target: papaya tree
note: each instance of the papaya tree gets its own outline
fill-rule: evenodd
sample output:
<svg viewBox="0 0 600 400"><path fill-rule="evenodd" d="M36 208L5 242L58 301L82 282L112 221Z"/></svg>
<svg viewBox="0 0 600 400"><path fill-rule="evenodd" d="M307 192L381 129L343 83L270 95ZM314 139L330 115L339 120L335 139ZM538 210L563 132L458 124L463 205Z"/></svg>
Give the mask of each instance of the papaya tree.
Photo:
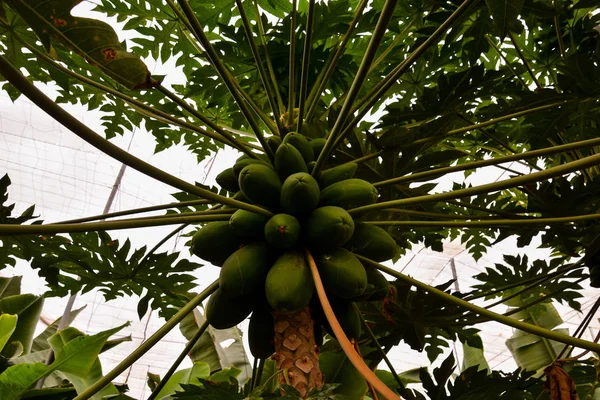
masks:
<svg viewBox="0 0 600 400"><path fill-rule="evenodd" d="M258 361L252 379L240 388L227 373L183 385L171 398L311 397L438 399L479 398L596 398L598 344L581 338L597 307L590 311L576 333L554 328L561 323L533 317L550 314L556 301L580 311L584 285L600 286L600 177L598 125L600 114L600 14L595 1L581 0L314 1L98 0L94 10L116 20L133 38L124 43L108 23L71 14L78 1L0 0L0 73L12 98L23 95L69 130L111 157L173 188L178 202L55 223L32 222L32 214L11 217L11 207L3 206L0 236L3 262L11 266L16 258L26 260L45 277L54 296L96 287L112 298L131 293L140 296L139 310L158 309L168 322L119 365L77 393L75 400L91 399L206 300L206 318L167 375L156 385L150 398L155 398L206 328L228 329L250 316L250 351ZM512 236L522 248L536 240L552 254L546 261L506 256L503 264L490 265L468 292L453 291L450 283L434 287L389 267L417 243L439 251L445 241L458 239L477 260L491 247ZM219 174L217 188L187 182L136 157L112 143L109 139L137 127L152 133L158 152L183 142L199 162L227 147L239 151L239 159ZM481 347L477 324L494 321L516 329L509 347L524 370L507 373L481 368L483 361L460 372L453 357L437 360L452 341L475 351ZM156 253L158 247L130 252L130 243L114 243L107 231L161 225L180 225L169 237L184 229L190 233L189 255ZM407 387L385 354L402 341L439 364L430 375L425 365L418 373L424 392ZM102 112L104 132L95 132L61 108L60 103L83 105ZM192 254L221 268L219 279L197 294L190 275L198 266ZM542 363L525 363L520 343L540 343L547 355ZM502 178L473 187L464 178L491 169L503 170ZM50 99L37 85L53 84L59 96ZM163 217L138 217L149 210L168 210ZM143 60L160 62L154 77ZM5 398L17 398L30 386L22 385ZM490 309L501 303L511 307L503 315ZM10 380L10 366L0 376L0 383ZM108 270L91 261L107 259ZM391 373L375 370L384 361ZM169 61L176 73L160 67Z"/></svg>

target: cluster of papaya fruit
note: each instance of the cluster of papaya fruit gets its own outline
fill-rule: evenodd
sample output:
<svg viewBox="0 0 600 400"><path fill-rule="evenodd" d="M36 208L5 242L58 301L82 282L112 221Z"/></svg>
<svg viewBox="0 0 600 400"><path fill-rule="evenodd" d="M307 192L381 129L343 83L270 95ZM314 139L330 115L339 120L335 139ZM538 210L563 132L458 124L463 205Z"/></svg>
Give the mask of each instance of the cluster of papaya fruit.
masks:
<svg viewBox="0 0 600 400"><path fill-rule="evenodd" d="M379 271L362 265L355 253L379 262L391 259L396 253L396 242L385 230L374 225L354 220L347 210L376 202L379 194L372 184L364 180L353 178L358 164L346 163L321 172L316 179L310 173L325 143L324 139L308 139L301 134L290 132L282 139L273 135L266 140L274 154L274 166L266 158L241 156L235 164L218 175L217 183L239 200L263 207L274 214L270 217L239 209L226 221L208 223L195 233L191 243L191 251L199 257L220 267L219 288L209 299L206 309L206 316L213 328L224 329L237 325L251 313L249 332L250 349L255 357L266 358L273 354L274 325L272 312L289 313L304 310L310 303L315 321L315 332L320 332L321 324L330 331L319 304L314 298L314 285L309 267L304 255L304 249L308 248L313 255L324 285L340 323L349 337L359 338L361 329L361 321L352 305L354 301L382 300L389 292L389 283Z"/></svg>

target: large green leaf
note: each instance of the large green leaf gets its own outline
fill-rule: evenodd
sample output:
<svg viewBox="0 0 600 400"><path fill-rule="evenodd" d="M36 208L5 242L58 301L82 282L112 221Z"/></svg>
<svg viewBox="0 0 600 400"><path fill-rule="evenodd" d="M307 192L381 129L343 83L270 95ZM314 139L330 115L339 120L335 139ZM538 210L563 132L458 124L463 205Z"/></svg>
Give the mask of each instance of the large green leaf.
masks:
<svg viewBox="0 0 600 400"><path fill-rule="evenodd" d="M32 352L42 351L50 348L48 341L49 338L56 333L62 317L60 317L46 327L46 329L33 339L33 343L31 349ZM67 325L68 327L77 316L86 306L70 311L68 321Z"/></svg>
<svg viewBox="0 0 600 400"><path fill-rule="evenodd" d="M19 316L17 326L9 340L11 342L20 342L23 347L23 353L26 354L31 350L34 335L41 313L44 301L43 297L30 294L8 296L0 299L0 313L15 314ZM2 353L6 355L11 349L5 348Z"/></svg>
<svg viewBox="0 0 600 400"><path fill-rule="evenodd" d="M128 324L105 331L92 336L78 336L66 344L62 342L62 337L55 335L49 340L55 351L55 361L49 365L41 363L13 365L0 374L0 399L5 400L17 400L32 384L56 370L73 374L77 376L84 376L88 375L102 347L108 338Z"/></svg>
<svg viewBox="0 0 600 400"><path fill-rule="evenodd" d="M204 362L195 362L191 368L180 370L173 374L155 398L160 399L167 399L177 391L182 391L182 384L199 384L198 378L207 379L210 375L210 366Z"/></svg>
<svg viewBox="0 0 600 400"><path fill-rule="evenodd" d="M87 364L82 363L74 364L72 368L61 367L61 372L73 385L78 393L81 393L103 376L100 361L96 355L91 365L87 370ZM84 334L72 327L67 327L51 337L49 341L53 350L56 354L57 360L60 356L61 352L67 344L78 338L84 338ZM94 400L102 400L103 396L117 395L120 393L114 385L109 384L90 398ZM89 355L79 353L74 359L82 359L92 357ZM85 368L80 371L75 368ZM100 348L104 347L104 342ZM93 351L97 350L96 346ZM73 370L77 371L75 374Z"/></svg>
<svg viewBox="0 0 600 400"><path fill-rule="evenodd" d="M36 33L50 54L56 54L50 39L55 38L72 50L78 53L93 65L101 69L108 75L130 89L149 89L160 83L152 79L146 66L139 57L127 51L110 25L98 20L71 16L71 8L78 4L82 0L52 0L48 1L44 0L3 0L10 6L26 21Z"/></svg>
<svg viewBox="0 0 600 400"><path fill-rule="evenodd" d="M17 327L18 315L6 314L2 314L0 317L0 352L8 342L13 333Z"/></svg>

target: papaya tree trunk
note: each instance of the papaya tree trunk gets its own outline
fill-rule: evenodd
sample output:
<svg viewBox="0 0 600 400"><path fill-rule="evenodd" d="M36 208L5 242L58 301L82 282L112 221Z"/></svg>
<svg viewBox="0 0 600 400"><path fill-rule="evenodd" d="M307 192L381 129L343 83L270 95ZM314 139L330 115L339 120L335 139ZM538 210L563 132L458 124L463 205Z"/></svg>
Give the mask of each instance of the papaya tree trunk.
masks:
<svg viewBox="0 0 600 400"><path fill-rule="evenodd" d="M277 362L277 371L283 371L279 376L279 384L287 384L293 387L304 397L314 388L321 388L324 382L324 378L319 365L319 349L315 342L314 327L314 322L311 317L310 310L307 306L304 310L292 313L282 313L274 312L275 344L275 354L271 357Z"/></svg>

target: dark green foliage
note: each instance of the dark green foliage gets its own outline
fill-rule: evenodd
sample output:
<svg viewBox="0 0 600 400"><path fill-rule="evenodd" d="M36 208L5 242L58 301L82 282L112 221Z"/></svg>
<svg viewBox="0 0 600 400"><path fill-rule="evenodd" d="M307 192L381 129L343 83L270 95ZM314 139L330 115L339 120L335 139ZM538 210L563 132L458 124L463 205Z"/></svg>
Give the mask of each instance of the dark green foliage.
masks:
<svg viewBox="0 0 600 400"><path fill-rule="evenodd" d="M582 267L578 267L573 264L563 264L564 260L557 258L549 260L536 260L530 263L527 256L516 256L504 255L504 264L495 263L494 268L486 268L484 272L473 277L483 283L472 285L477 290L472 293L487 292L493 292L486 298L505 297L531 286L528 291L521 293L520 298L526 303L542 296L550 296L554 299L567 304L575 310L581 310L581 303L577 300L583 296L580 292L581 286L574 281L584 276L585 272ZM544 281L531 281L535 279L545 277L551 278ZM553 279L552 274L557 275ZM560 271L565 271L561 275Z"/></svg>

